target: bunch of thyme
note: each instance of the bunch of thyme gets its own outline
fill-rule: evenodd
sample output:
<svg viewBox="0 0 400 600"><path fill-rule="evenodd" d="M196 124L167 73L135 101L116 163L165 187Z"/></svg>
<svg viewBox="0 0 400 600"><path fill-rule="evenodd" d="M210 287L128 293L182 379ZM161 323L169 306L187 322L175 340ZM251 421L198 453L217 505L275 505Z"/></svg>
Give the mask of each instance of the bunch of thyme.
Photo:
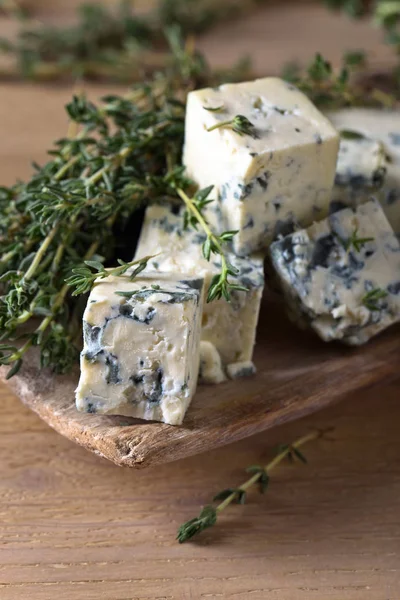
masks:
<svg viewBox="0 0 400 600"><path fill-rule="evenodd" d="M14 59L14 63L9 70L3 70L2 76L18 76L39 80L45 80L63 77L87 77L120 79L134 81L139 70L139 60L143 60L143 54L156 44L160 32L153 30L151 23L133 13L129 0L121 0L117 11L112 11L101 5L91 4L83 4L78 9L78 22L75 26L60 27L48 26L26 18L22 21L16 40L0 39L0 50ZM157 56L153 51L147 62L153 62L155 67L164 65L165 56Z"/></svg>
<svg viewBox="0 0 400 600"><path fill-rule="evenodd" d="M135 86L127 96L106 96L99 107L82 97L75 97L67 106L68 115L79 131L74 138L64 138L57 141L49 162L41 167L36 165L36 171L29 183L19 183L9 188L0 188L0 280L1 284L0 311L1 338L5 343L0 346L0 363L10 365L9 377L14 375L21 366L26 352L32 346L40 346L41 364L58 372L67 372L77 359L75 340L80 334L81 303L71 294L87 292L96 276L104 276L104 260L115 261L115 228L121 228L145 203L177 201L177 188L184 193L192 188L180 165L184 128L184 102L186 93L195 86L203 84L207 70L201 58L194 53L185 52L176 29L171 29L169 37L175 60L173 67L148 82ZM124 272L136 263L121 263L115 270ZM146 265L147 258L136 264L136 274Z"/></svg>
<svg viewBox="0 0 400 600"><path fill-rule="evenodd" d="M220 22L225 22L230 19L236 19L244 14L261 5L272 1L270 0L218 0L218 3L214 0L161 0L158 11L158 18L159 22L165 25L170 25L175 23L179 23L185 33L189 34L194 33L200 33L208 30Z"/></svg>
<svg viewBox="0 0 400 600"><path fill-rule="evenodd" d="M282 444L278 447L276 456L265 466L257 465L253 465L247 468L246 472L251 474L250 478L236 488L228 488L223 490L214 496L213 503L220 502L216 506L210 504L203 507L198 517L191 519L179 527L177 534L177 539L180 543L184 543L203 531L213 526L217 523L218 516L232 503L241 504L245 504L247 498L248 490L257 485L259 489L260 493L264 494L268 490L270 482L270 473L281 463L286 459L293 463L296 459L306 465L307 460L300 449L303 445L322 437L331 429L324 430L316 430L298 439L291 444Z"/></svg>
<svg viewBox="0 0 400 600"><path fill-rule="evenodd" d="M132 0L121 0L115 11L93 2L82 4L78 9L76 26L58 27L43 24L28 18L19 7L18 0L0 0L0 5L7 14L21 20L20 29L15 40L0 38L0 52L14 59L10 66L0 69L0 77L21 77L36 80L47 80L83 77L87 79L103 79L131 83L171 65L170 49L165 42L164 30L178 22L184 36L207 29L217 22L254 5L257 0L222 0L218 3L207 0L161 0L152 12L142 15L135 14ZM248 69L248 64L243 62L239 66L240 78Z"/></svg>
<svg viewBox="0 0 400 600"><path fill-rule="evenodd" d="M365 79L366 55L362 51L344 53L340 69L334 69L329 61L318 52L312 62L306 67L305 71L295 64L287 65L283 73L283 78L297 86L322 110L329 110L352 106L366 106L382 108L393 107L398 101L396 95L373 87L368 93L365 88L371 88L370 83Z"/></svg>

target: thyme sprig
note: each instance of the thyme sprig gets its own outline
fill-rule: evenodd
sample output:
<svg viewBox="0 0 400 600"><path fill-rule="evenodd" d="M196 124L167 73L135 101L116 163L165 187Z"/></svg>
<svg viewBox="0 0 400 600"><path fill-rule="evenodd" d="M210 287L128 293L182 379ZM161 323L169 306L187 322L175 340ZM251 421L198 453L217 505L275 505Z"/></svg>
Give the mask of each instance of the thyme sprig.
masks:
<svg viewBox="0 0 400 600"><path fill-rule="evenodd" d="M396 105L397 101L396 95L383 90L372 87L367 78L360 76L365 73L366 59L365 52L345 53L342 60L342 66L338 69L334 69L329 61L324 58L321 54L317 53L314 59L308 66L305 71L295 64L288 64L282 74L283 78L297 86L302 91L319 107L324 110L353 106L367 106L383 108L391 108ZM395 92L397 83L392 76L391 86Z"/></svg>
<svg viewBox="0 0 400 600"><path fill-rule="evenodd" d="M212 231L204 215L204 209L212 200L208 198L214 186L210 186L197 192L193 197L189 197L187 193L183 190L178 188L177 193L185 204L186 208L184 219L184 227L186 228L190 225L196 229L200 225L207 237L203 244L202 249L204 257L208 262L213 254L219 256L221 261L221 272L212 278L208 292L207 298L207 302L223 298L230 302L232 291L248 291L247 288L231 281L229 278L234 277L239 273L238 269L229 262L228 256L223 247L227 242L231 242L237 231L226 231L218 235Z"/></svg>
<svg viewBox="0 0 400 600"><path fill-rule="evenodd" d="M365 244L374 241L375 237L358 237L358 228L356 227L353 231L348 238L344 239L340 238L340 240L346 252L349 252L352 248L357 252L361 251Z"/></svg>
<svg viewBox="0 0 400 600"><path fill-rule="evenodd" d="M89 292L96 279L103 279L112 276L121 276L125 274L134 267L135 267L129 274L129 278L132 282L147 266L148 261L156 255L147 256L137 260L126 262L121 259L116 259L120 266L118 267L106 269L100 261L95 260L85 261L83 265L72 269L72 275L66 279L66 283L72 288L76 288L72 292L72 296L77 296Z"/></svg>
<svg viewBox="0 0 400 600"><path fill-rule="evenodd" d="M231 503L245 504L248 490L257 484L261 493L265 493L269 487L270 479L270 474L280 463L286 459L292 462L296 459L303 463L307 462L306 458L300 450L301 447L308 443L324 436L326 431L317 430L300 438L291 444L285 444L278 447L276 456L266 466L254 465L247 468L246 472L253 475L237 488L228 488L223 490L214 496L213 501L223 500L217 506L207 505L202 509L198 517L193 518L180 526L177 533L177 539L180 543L184 543L206 529L216 525L219 514L227 508Z"/></svg>
<svg viewBox="0 0 400 600"><path fill-rule="evenodd" d="M361 301L363 305L371 311L379 311L382 309L382 305L380 301L387 297L389 293L385 290L380 288L374 288L368 292L364 295Z"/></svg>
<svg viewBox="0 0 400 600"><path fill-rule="evenodd" d="M237 115L231 119L222 121L211 126L207 128L207 131L210 132L219 128L227 128L232 129L236 133L241 136L248 135L253 138L257 138L258 136L254 125L248 118L243 115Z"/></svg>

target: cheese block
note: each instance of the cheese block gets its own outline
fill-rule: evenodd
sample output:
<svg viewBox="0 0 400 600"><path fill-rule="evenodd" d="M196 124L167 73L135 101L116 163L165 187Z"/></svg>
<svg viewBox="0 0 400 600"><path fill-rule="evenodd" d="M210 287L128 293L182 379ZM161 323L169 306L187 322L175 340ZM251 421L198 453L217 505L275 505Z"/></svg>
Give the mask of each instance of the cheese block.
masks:
<svg viewBox="0 0 400 600"><path fill-rule="evenodd" d="M181 424L196 388L199 366L200 330L204 287L202 278L182 278L178 274L146 273L131 281L129 276L107 278L96 281L91 292L83 318L84 346L81 356L81 375L76 394L76 405L79 411L92 413L115 414L165 422L174 425Z"/></svg>
<svg viewBox="0 0 400 600"><path fill-rule="evenodd" d="M230 304L224 298L204 304L202 322L201 339L211 343L219 353L224 368L232 363L252 360L258 317L264 282L263 258L258 256L247 258L240 258L231 253L228 259L238 271L236 282L246 287L249 292L233 291ZM219 256L212 255L210 262L202 256L202 245L206 237L200 229L196 231L190 228L183 230L183 214L179 209L171 209L165 206L154 205L147 208L139 242L136 252L136 257L159 254L149 262L149 268L166 272L179 272L194 276L204 277L206 291L214 275L220 272L221 262ZM213 221L211 213L214 209L208 208L208 220Z"/></svg>
<svg viewBox="0 0 400 600"><path fill-rule="evenodd" d="M202 188L214 184L218 192L225 229L239 231L234 240L234 251L240 255L247 255L265 248L280 234L292 231L295 223L305 226L328 215L329 202L334 178L339 141L338 134L330 123L302 93L292 85L277 78L263 78L255 81L193 91L189 94L187 103L184 152L183 160L189 176ZM241 135L234 130L232 120L237 116L244 117L254 126Z"/></svg>
<svg viewBox="0 0 400 600"><path fill-rule="evenodd" d="M388 161L385 150L384 145L379 141L364 137L357 139L341 139L339 148L338 159L336 168L335 185L342 187L347 186L354 190L374 190L378 189L383 185L386 173Z"/></svg>
<svg viewBox="0 0 400 600"><path fill-rule="evenodd" d="M273 243L270 250L272 261L291 309L304 322L308 323L325 341L339 340L352 345L362 344L384 329L400 320L400 244L388 222L379 203L372 200L354 210L346 209L333 214L327 219Z"/></svg>
<svg viewBox="0 0 400 600"><path fill-rule="evenodd" d="M368 137L371 151L373 142L383 148L386 159L383 164L382 154L373 156L370 151L366 151L367 141L353 140L353 148L359 147L358 158L355 152L347 157L347 169L357 171L356 165L363 159L365 176L364 185L360 180L358 185L336 185L332 194L331 212L347 206L355 207L359 204L367 201L371 195L379 200L388 219L396 234L400 239L400 112L355 108L329 113L329 118L338 130L351 130ZM371 189L369 183L377 174L381 189ZM381 172L380 166L384 167L385 171L383 181L379 181ZM341 170L343 170L346 160L342 154Z"/></svg>

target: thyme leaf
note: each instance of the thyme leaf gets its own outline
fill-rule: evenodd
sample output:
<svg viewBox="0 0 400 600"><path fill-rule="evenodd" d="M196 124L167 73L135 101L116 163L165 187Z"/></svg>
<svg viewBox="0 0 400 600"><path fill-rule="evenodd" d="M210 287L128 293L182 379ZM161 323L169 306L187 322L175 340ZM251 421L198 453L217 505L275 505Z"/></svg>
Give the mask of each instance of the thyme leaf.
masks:
<svg viewBox="0 0 400 600"><path fill-rule="evenodd" d="M358 228L355 228L351 235L344 243L345 250L348 252L353 248L356 252L360 252L366 243L374 241L375 237L358 237Z"/></svg>
<svg viewBox="0 0 400 600"><path fill-rule="evenodd" d="M214 526L217 520L217 511L213 506L209 505L203 507L198 517L193 518L179 527L177 535L177 539L179 543L183 543L194 536L200 533L206 529Z"/></svg>
<svg viewBox="0 0 400 600"><path fill-rule="evenodd" d="M212 126L207 128L207 131L210 132L216 129L221 128L229 128L231 129L240 136L247 135L255 139L258 137L254 125L248 118L243 115L237 115L229 120L222 121Z"/></svg>
<svg viewBox="0 0 400 600"><path fill-rule="evenodd" d="M382 309L382 305L380 301L388 296L388 292L380 288L374 288L365 294L361 301L363 305L371 311L378 311Z"/></svg>
<svg viewBox="0 0 400 600"><path fill-rule="evenodd" d="M224 110L224 106L222 103L222 105L215 107L209 107L203 106L203 109L208 111L211 112L219 112Z"/></svg>
<svg viewBox="0 0 400 600"><path fill-rule="evenodd" d="M359 140L364 139L367 137L365 135L356 131L352 130L342 130L339 132L341 138L347 140Z"/></svg>

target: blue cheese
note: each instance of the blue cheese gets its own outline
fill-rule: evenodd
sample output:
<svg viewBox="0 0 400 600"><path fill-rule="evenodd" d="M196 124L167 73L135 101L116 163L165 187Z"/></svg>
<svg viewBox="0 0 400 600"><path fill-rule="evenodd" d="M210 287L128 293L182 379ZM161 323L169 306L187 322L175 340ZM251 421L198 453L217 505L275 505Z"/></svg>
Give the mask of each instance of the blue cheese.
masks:
<svg viewBox="0 0 400 600"><path fill-rule="evenodd" d="M175 425L181 424L196 388L199 366L200 331L203 297L203 280L199 278L182 278L173 274L149 273L130 281L129 276L108 278L95 282L83 318L84 346L81 356L81 375L76 394L76 405L78 410L91 413L114 414L159 421Z"/></svg>
<svg viewBox="0 0 400 600"><path fill-rule="evenodd" d="M307 322L325 341L339 340L352 345L362 344L381 331L400 320L400 245L378 202L373 200L354 209L345 209L332 215L327 219L272 244L270 249L272 261L291 309L303 322Z"/></svg>
<svg viewBox="0 0 400 600"><path fill-rule="evenodd" d="M256 369L254 363L247 361L249 362L242 362L234 363L228 366L227 371L230 379L235 379L252 376L256 373Z"/></svg>
<svg viewBox="0 0 400 600"><path fill-rule="evenodd" d="M339 111L328 115L333 124L340 130L349 130L354 131L365 136L365 140L353 140L352 145L355 150L347 158L340 152L341 160L338 164L337 183L333 192L331 207L331 212L347 206L354 207L368 200L372 195L379 200L393 230L400 239L400 112L353 108ZM346 183L340 179L340 175L346 168L355 174L360 173L359 165L362 160L363 166L364 181L360 178L357 186L357 180ZM374 179L378 185L371 185ZM382 155L382 148L385 156L385 161ZM377 151L373 153L374 144ZM355 152L359 148L358 156Z"/></svg>
<svg viewBox="0 0 400 600"><path fill-rule="evenodd" d="M247 288L249 292L233 291L230 304L223 299L204 304L202 322L201 339L212 344L218 352L224 368L232 363L252 360L258 317L264 282L263 257L240 258L230 253L229 260L238 271L236 282ZM154 205L147 208L144 222L136 254L137 257L161 253L149 262L149 268L165 272L177 272L204 277L206 291L209 286L212 278L221 268L220 257L213 255L209 263L202 255L202 247L205 237L201 230L183 230L183 218L179 210L173 211L167 207ZM208 218L213 221L210 208ZM214 215L216 222L219 214Z"/></svg>
<svg viewBox="0 0 400 600"><path fill-rule="evenodd" d="M340 187L347 186L353 190L365 191L379 189L383 184L386 175L388 159L382 142L364 137L359 139L341 139L340 144L335 179L335 185Z"/></svg>
<svg viewBox="0 0 400 600"><path fill-rule="evenodd" d="M220 355L213 344L207 341L200 341L200 359L199 382L205 384L219 384L226 380L226 377L223 368Z"/></svg>
<svg viewBox="0 0 400 600"><path fill-rule="evenodd" d="M241 256L266 248L279 234L292 232L295 224L306 226L328 215L329 202L334 178L339 141L338 134L330 123L300 91L290 84L277 78L266 78L246 83L223 85L218 88L197 90L189 94L187 104L184 155L184 163L190 176L201 188L214 184L218 190L224 228L240 232L234 237L234 251ZM227 121L231 121L237 114L246 117L254 127L250 131L251 135L236 133L230 125L218 126Z"/></svg>

